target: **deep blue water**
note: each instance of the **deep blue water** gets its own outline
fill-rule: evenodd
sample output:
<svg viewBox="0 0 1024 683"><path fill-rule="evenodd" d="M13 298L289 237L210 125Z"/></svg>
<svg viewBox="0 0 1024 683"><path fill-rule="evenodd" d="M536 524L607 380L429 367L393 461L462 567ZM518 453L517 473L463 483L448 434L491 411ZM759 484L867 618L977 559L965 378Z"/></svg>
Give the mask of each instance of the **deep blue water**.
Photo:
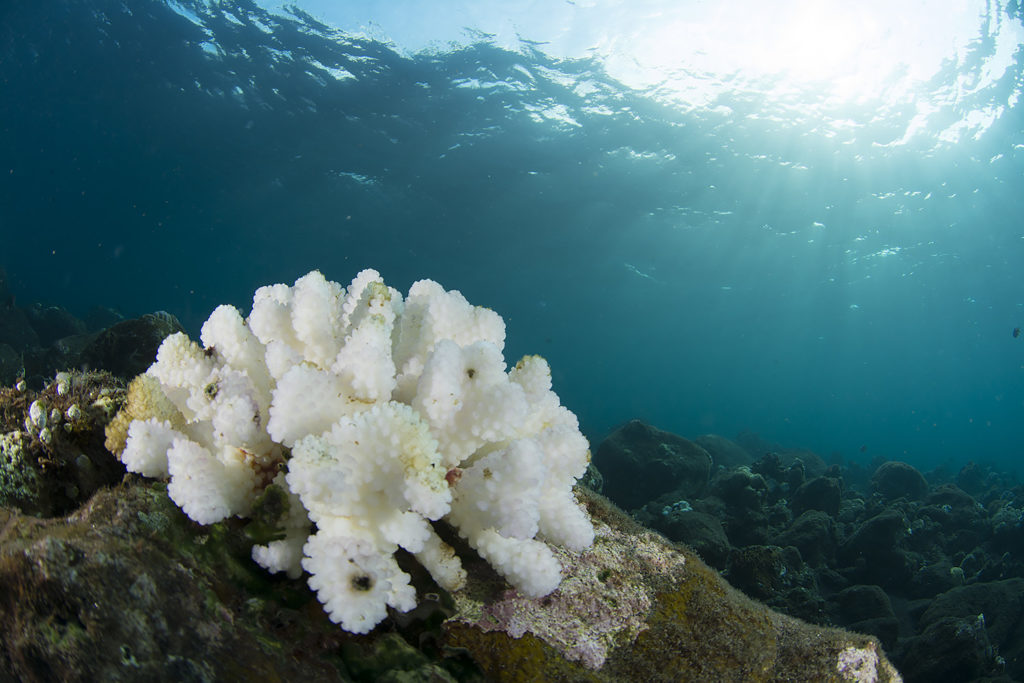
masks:
<svg viewBox="0 0 1024 683"><path fill-rule="evenodd" d="M97 303L134 315L163 308L177 315L194 335L213 306L231 302L246 312L256 286L293 280L313 268L345 284L360 268L374 267L399 290L427 276L504 315L508 327L507 360L538 352L550 360L560 396L595 443L622 421L637 417L681 434L757 432L769 440L850 459L901 458L923 467L980 460L1016 467L1024 451L1024 339L1010 333L1024 322L1024 119L1013 96L1022 90L1022 51L994 87L963 96L936 116L951 124L970 111L998 106L999 114L987 130L951 143L926 135L900 143L912 114L897 111L852 131L781 111L749 94L721 95L713 107L684 110L618 84L593 60L559 61L526 44L519 52L500 48L486 37L453 50L405 55L380 42L344 34L303 15L275 16L244 0L209 6L200 2L56 0L0 5L0 262L19 301L43 300L81 313ZM991 48L983 42L937 77L949 81L977 67ZM998 10L1002 21L1021 21L1014 8ZM351 77L337 79L328 68L343 68Z"/></svg>

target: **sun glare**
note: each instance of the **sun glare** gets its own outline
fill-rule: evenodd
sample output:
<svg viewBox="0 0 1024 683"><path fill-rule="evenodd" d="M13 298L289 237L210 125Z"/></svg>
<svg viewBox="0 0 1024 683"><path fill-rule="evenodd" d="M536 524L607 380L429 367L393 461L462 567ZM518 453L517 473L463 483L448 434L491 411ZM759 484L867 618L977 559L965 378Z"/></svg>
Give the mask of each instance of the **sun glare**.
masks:
<svg viewBox="0 0 1024 683"><path fill-rule="evenodd" d="M690 6L659 14L660 21L638 22L633 33L615 41L615 53L608 54L622 80L651 84L667 73L739 78L748 82L771 78L783 88L812 86L845 93L850 98L877 96L880 85L892 81L894 73L917 83L928 79L940 69L944 60L956 58L958 51L979 38L983 19L977 2L963 0L944 3L940 11L926 3L889 3L867 0L855 4L836 0L781 0L771 3L737 3Z"/></svg>
<svg viewBox="0 0 1024 683"><path fill-rule="evenodd" d="M1000 3L986 0L908 1L861 0L858 4L833 0L780 0L770 3L637 3L649 11L633 15L596 47L611 75L626 84L649 92L660 100L688 109L715 107L739 96L753 95L779 115L842 117L862 126L850 106L861 105L862 115L877 122L889 112L910 113L906 129L921 130L924 118L946 106L961 112L956 129L940 135L946 142L965 133L976 135L991 123L992 117L969 116L972 112L959 93L931 82L943 69L954 68L971 81L974 91L990 87L1005 75L1024 37L1020 22L1009 17ZM980 61L971 52L980 49Z"/></svg>
<svg viewBox="0 0 1024 683"><path fill-rule="evenodd" d="M765 44L756 60L766 72L782 74L795 80L807 82L822 82L826 80L847 79L852 72L863 69L863 60L870 57L872 52L881 48L876 23L848 4L834 5L824 2L805 2L794 8L790 17L781 17L775 31L765 37Z"/></svg>
<svg viewBox="0 0 1024 683"><path fill-rule="evenodd" d="M335 3L328 0L300 0L299 5L348 30L382 34L408 53L461 43L476 30L492 36L498 45L517 50L524 39L556 58L596 58L617 81L683 110L728 108L728 101L758 101L778 117L813 117L860 126L898 116L907 135L926 130L944 140L979 135L1000 106L1012 106L1013 102L977 104L963 97L991 88L1012 68L1024 36L1024 29L1006 6L1018 0L793 0L714 2L680 2L676 0L533 0L510 4L505 0L438 0L428 13L417 0L377 0L366 3ZM937 74L950 67L960 74L955 87L932 81ZM943 124L927 120L940 111Z"/></svg>

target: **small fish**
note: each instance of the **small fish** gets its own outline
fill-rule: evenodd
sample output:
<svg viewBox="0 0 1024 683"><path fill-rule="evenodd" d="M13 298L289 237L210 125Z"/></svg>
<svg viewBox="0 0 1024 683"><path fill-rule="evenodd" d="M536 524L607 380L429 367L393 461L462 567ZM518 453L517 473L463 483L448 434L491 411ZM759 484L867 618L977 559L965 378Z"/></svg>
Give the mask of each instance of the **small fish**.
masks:
<svg viewBox="0 0 1024 683"><path fill-rule="evenodd" d="M1012 332L1012 334L1013 338L1017 338L1020 336L1021 332L1021 328L1019 327L1015 327Z"/></svg>

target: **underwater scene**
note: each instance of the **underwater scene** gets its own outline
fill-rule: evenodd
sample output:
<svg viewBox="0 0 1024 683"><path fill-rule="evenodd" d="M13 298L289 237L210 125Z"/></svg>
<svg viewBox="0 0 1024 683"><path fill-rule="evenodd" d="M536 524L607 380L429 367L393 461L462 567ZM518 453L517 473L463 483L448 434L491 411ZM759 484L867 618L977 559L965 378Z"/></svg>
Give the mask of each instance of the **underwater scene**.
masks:
<svg viewBox="0 0 1024 683"><path fill-rule="evenodd" d="M0 3L0 619L0 680L1020 681L1024 679L1024 13L1018 0L882 3L624 0L366 0L54 0Z"/></svg>

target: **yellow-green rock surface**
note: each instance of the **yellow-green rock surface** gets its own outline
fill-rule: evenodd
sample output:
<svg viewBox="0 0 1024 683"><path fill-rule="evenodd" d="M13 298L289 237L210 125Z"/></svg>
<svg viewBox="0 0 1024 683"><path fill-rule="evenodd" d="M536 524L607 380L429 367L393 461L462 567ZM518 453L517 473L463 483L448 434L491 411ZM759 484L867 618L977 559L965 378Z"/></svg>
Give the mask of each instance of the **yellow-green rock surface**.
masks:
<svg viewBox="0 0 1024 683"><path fill-rule="evenodd" d="M595 522L597 534L593 547L579 555L559 551L566 575L558 591L540 600L525 600L479 566L470 567L471 584L455 598L460 613L445 624L448 645L467 649L489 679L513 681L555 680L580 681L896 681L901 680L874 638L834 629L813 626L772 611L734 589L687 548L672 544L657 534L638 525L602 497L585 491L579 492Z"/></svg>

